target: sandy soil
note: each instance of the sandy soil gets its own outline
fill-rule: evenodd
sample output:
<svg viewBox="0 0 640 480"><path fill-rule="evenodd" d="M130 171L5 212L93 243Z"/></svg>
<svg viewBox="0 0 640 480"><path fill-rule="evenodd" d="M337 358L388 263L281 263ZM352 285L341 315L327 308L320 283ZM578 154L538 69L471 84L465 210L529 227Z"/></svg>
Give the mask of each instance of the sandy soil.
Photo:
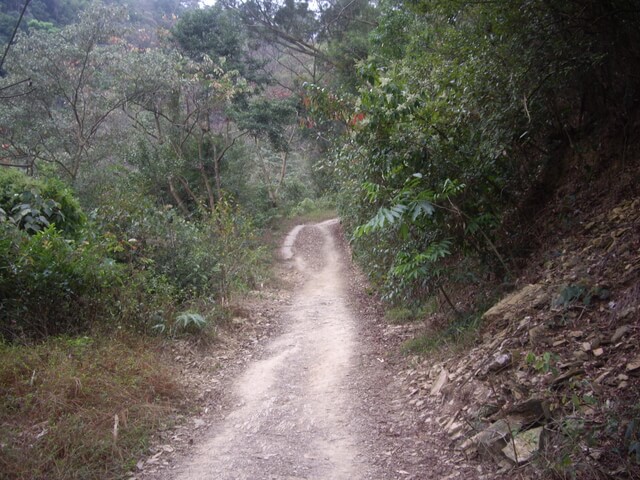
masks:
<svg viewBox="0 0 640 480"><path fill-rule="evenodd" d="M316 480L359 480L476 478L483 469L469 465L449 450L439 433L425 431L423 419L406 406L405 390L387 353L382 325L372 302L368 299L343 243L338 220L332 220L318 224L296 227L285 239L281 252L285 265L297 279L289 301L278 309L278 332L262 347L255 349L243 370L230 383L223 409L207 431L196 440L188 455L175 458L165 467L143 477L156 479L285 480L303 479Z"/></svg>

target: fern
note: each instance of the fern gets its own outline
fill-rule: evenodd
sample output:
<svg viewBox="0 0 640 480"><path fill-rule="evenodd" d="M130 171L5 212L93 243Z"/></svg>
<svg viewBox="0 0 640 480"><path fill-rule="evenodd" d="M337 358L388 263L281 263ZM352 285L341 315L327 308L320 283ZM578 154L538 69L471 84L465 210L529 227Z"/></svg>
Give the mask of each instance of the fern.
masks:
<svg viewBox="0 0 640 480"><path fill-rule="evenodd" d="M207 321L201 314L189 312L185 312L178 315L175 322L174 327L174 333L177 333L181 331L187 333L192 333L200 331L204 329L207 325Z"/></svg>
<svg viewBox="0 0 640 480"><path fill-rule="evenodd" d="M183 312L177 316L174 322L168 327L164 318L160 315L153 319L158 322L151 328L159 334L167 334L172 337L181 334L194 334L202 332L207 327L208 323L207 319L198 313L190 312Z"/></svg>
<svg viewBox="0 0 640 480"><path fill-rule="evenodd" d="M391 272L393 276L412 281L429 276L439 276L440 269L433 267L437 262L446 256L450 255L451 241L447 239L441 241L431 243L425 251L414 255L404 252L399 253L396 258L396 263Z"/></svg>
<svg viewBox="0 0 640 480"><path fill-rule="evenodd" d="M420 173L415 173L406 180L403 187L396 194L391 202L393 206L389 207L380 207L373 218L363 225L356 227L353 237L359 238L370 233L394 226L399 226L401 234L404 238L408 230L407 224L415 224L420 217L433 217L436 211L436 202L450 199L463 191L465 185L455 180L446 179L440 192L435 192L422 188L421 182L424 176ZM367 199L372 202L379 198L380 186L365 181L362 186L366 193Z"/></svg>

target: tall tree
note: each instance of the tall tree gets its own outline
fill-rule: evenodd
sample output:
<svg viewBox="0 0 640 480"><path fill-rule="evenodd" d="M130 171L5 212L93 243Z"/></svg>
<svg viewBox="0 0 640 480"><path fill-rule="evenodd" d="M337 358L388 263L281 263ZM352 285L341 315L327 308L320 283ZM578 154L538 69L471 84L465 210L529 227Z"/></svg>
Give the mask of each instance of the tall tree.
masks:
<svg viewBox="0 0 640 480"><path fill-rule="evenodd" d="M22 35L10 53L7 63L9 74L5 81L10 84L28 77L28 95L17 95L0 104L0 139L11 162L32 170L42 162L57 166L64 177L74 183L83 167L110 154L109 140L114 138L117 128L107 123L127 101L141 94L149 86L141 79L148 74L133 68L140 76L136 77L128 68L127 61L138 54L120 39L123 31L119 23L125 13L121 10L97 5L82 14L79 23L66 27L59 32L33 32L30 36Z"/></svg>
<svg viewBox="0 0 640 480"><path fill-rule="evenodd" d="M228 115L227 111L235 97L244 93L249 89L247 82L235 72L226 72L207 56L200 63L176 54L168 62L172 65L164 73L162 80L163 84L160 95L142 96L127 103L125 111L135 127L142 135L144 146L139 157L138 166L147 172L155 180L157 188L167 190L173 200L185 215L191 215L193 210L203 207L213 212L216 205L223 197L221 166L228 152L246 132L239 131Z"/></svg>
<svg viewBox="0 0 640 480"><path fill-rule="evenodd" d="M182 51L194 60L201 61L206 55L215 62L219 62L224 57L224 67L226 71L237 70L242 77L257 84L262 84L266 80L260 74L260 63L249 54L246 29L237 11L236 11L217 4L211 7L189 11L182 15L172 30L173 37Z"/></svg>

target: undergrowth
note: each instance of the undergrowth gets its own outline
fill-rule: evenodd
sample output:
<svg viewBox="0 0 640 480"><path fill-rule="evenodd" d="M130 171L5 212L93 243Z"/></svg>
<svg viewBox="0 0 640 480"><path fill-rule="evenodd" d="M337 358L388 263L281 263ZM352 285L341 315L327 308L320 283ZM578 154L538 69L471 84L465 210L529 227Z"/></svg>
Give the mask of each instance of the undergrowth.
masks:
<svg viewBox="0 0 640 480"><path fill-rule="evenodd" d="M405 342L400 350L405 354L411 354L424 355L433 353L448 349L463 349L471 344L475 339L481 323L481 315L476 312L458 316L448 323L446 327L440 328L434 328Z"/></svg>
<svg viewBox="0 0 640 480"><path fill-rule="evenodd" d="M313 200L307 197L296 206L292 208L289 214L289 217L298 217L303 218L307 221L310 222L326 220L332 218L337 217L337 213L334 199L329 197L324 197Z"/></svg>
<svg viewBox="0 0 640 480"><path fill-rule="evenodd" d="M96 479L119 478L133 465L146 446L151 432L167 421L170 413L183 399L182 393L174 381L168 368L164 367L148 338L124 336L113 338L84 336L51 338L37 345L0 345L0 477L8 479Z"/></svg>
<svg viewBox="0 0 640 480"><path fill-rule="evenodd" d="M385 318L389 323L394 324L403 324L415 322L421 319L423 313L413 309L405 307L394 307L386 310L385 314Z"/></svg>

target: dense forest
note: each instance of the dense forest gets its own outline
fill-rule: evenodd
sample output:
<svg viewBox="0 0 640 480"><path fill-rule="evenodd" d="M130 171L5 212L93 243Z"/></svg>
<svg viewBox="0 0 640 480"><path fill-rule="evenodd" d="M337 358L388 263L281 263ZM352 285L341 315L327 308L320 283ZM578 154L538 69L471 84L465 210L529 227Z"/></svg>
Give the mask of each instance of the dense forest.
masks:
<svg viewBox="0 0 640 480"><path fill-rule="evenodd" d="M574 208L587 188L595 197L637 195L637 163L638 109L640 105L640 8L635 0L522 0L507 2L452 0L331 0L311 3L294 0L220 0L212 6L180 0L6 0L0 6L0 328L3 356L1 416L46 409L36 399L23 399L25 386L8 387L19 374L37 375L33 362L44 355L43 344L57 355L115 355L106 338L119 338L118 357L139 356L140 341L198 335L211 337L228 316L234 297L267 281L270 255L262 234L286 217L337 207L354 254L386 305L419 312L436 301L447 314L443 332L452 338L477 325L489 302L510 286L551 233L545 229L545 206L561 197ZM3 427L0 442L17 446L2 459L3 470L20 479L22 436ZM61 468L59 456L42 453L29 465L44 478ZM76 462L105 464L110 446L106 440L90 462L85 451ZM61 405L58 427L70 416ZM142 370L129 373L137 378L148 374Z"/></svg>

